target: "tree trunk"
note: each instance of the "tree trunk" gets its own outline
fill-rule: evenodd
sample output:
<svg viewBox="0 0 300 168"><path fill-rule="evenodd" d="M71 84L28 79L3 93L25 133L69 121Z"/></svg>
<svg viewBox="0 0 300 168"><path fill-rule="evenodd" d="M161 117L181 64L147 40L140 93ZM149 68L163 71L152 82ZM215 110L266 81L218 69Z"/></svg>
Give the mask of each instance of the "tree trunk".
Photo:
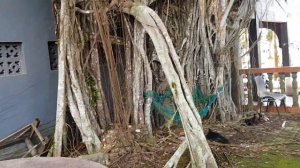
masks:
<svg viewBox="0 0 300 168"><path fill-rule="evenodd" d="M133 55L133 46L131 42L132 40L131 30L126 16L123 16L124 21L126 26L124 29L125 29L125 63L126 61L125 76L126 94L126 109L131 113L129 114L133 117L134 115L134 107L133 93L135 89L133 89L133 60L134 62ZM133 121L133 119L130 121L128 121L129 124L129 122Z"/></svg>
<svg viewBox="0 0 300 168"><path fill-rule="evenodd" d="M86 93L86 88L84 76L84 73L81 67L80 57L83 52L83 48L81 44L80 29L79 25L77 25L75 14L75 0L67 0L61 1L60 22L60 30L59 63L59 70L57 110L57 117L54 139L53 156L61 156L62 144L63 141L62 136L64 132L63 125L64 127L66 108L66 98L69 94L68 102L73 104L69 104L72 116L81 132L82 138L87 148L89 153L93 153L99 151L101 147L101 143L98 137L98 133L100 132L99 126L92 110L87 110L91 108ZM66 84L69 83L68 94L66 91Z"/></svg>
<svg viewBox="0 0 300 168"><path fill-rule="evenodd" d="M134 44L133 63L134 70L133 71L133 98L134 106L133 104L134 110L134 120L135 124L138 124L143 123L144 118L143 117L144 110L143 109L144 100L143 95L144 77L143 68L143 64L141 55L144 54L145 56L144 43L144 37L145 31L141 25L137 22L135 20L134 27L134 35L133 40Z"/></svg>
<svg viewBox="0 0 300 168"><path fill-rule="evenodd" d="M201 123L201 119L197 111L193 102L191 94L188 88L185 80L183 76L183 71L180 65L179 60L171 41L169 36L162 22L155 12L146 6L140 5L133 3L132 6L128 6L124 11L134 16L143 26L151 38L165 74L174 97L174 100L179 112L186 135L191 155L192 165L194 167L217 167L216 163L209 147L202 129ZM169 57L169 53L171 54Z"/></svg>
<svg viewBox="0 0 300 168"><path fill-rule="evenodd" d="M96 109L98 114L100 125L102 129L106 129L108 125L112 124L111 123L111 119L109 111L107 104L107 102L104 92L103 94L102 79L101 81L100 65L98 51L98 49L94 48L96 49L92 49L91 54L91 66L93 74L96 79L95 78L96 84L97 94L99 98L97 101L97 107Z"/></svg>
<svg viewBox="0 0 300 168"><path fill-rule="evenodd" d="M121 92L120 85L120 80L119 82L117 71L115 59L113 52L112 43L110 38L109 25L109 21L106 14L106 10L103 2L94 0L92 1L93 9L93 10L97 11L101 11L99 12L94 12L94 16L96 21L96 23L98 26L97 28L99 32L102 43L103 51L104 49L105 57L107 62L109 74L109 78L111 82L111 90L114 108L114 120L116 121L125 127L126 127L128 119L130 115L130 113L128 113L124 107L123 96Z"/></svg>
<svg viewBox="0 0 300 168"><path fill-rule="evenodd" d="M60 38L61 40L59 44L58 59L58 82L57 101L56 122L54 138L53 155L53 156L57 157L61 156L62 144L63 128L65 123L66 111L66 67L67 47L69 31L69 28L71 25L70 17L69 16L70 10L69 5L70 1L61 1L60 18Z"/></svg>

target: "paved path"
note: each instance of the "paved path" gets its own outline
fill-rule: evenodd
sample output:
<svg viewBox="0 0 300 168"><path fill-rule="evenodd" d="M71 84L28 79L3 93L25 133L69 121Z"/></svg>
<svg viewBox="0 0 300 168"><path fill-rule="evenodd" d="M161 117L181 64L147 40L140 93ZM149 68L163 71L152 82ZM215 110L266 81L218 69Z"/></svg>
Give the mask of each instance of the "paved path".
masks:
<svg viewBox="0 0 300 168"><path fill-rule="evenodd" d="M0 168L107 168L107 167L95 162L73 158L53 158L47 157L49 158L41 157L38 157L34 158L30 158L16 159L4 161L0 161Z"/></svg>

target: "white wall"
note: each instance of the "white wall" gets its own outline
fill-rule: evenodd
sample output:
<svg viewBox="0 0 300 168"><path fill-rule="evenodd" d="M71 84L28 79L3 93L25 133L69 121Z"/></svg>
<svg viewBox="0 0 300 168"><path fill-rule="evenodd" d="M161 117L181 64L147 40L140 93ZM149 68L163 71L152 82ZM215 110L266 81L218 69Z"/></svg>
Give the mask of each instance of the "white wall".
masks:
<svg viewBox="0 0 300 168"><path fill-rule="evenodd" d="M256 4L256 12L258 20L262 21L275 22L287 22L288 14L288 6L285 0L258 0Z"/></svg>
<svg viewBox="0 0 300 168"><path fill-rule="evenodd" d="M300 66L300 0L288 0L289 11L288 16L288 22L289 40L289 47L291 63L291 66Z"/></svg>

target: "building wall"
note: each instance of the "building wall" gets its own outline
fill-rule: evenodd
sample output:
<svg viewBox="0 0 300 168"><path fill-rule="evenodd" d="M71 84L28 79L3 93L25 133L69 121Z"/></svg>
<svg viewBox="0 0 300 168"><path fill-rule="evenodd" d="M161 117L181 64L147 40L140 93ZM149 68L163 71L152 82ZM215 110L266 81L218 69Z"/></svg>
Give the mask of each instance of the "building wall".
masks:
<svg viewBox="0 0 300 168"><path fill-rule="evenodd" d="M0 140L16 130L32 122L35 118L39 118L44 129L53 125L55 120L56 100L57 76L57 71L50 69L50 65L48 49L48 41L55 41L54 26L54 22L51 5L51 0L0 0L0 42L22 42L22 70L21 74L14 75L0 76Z"/></svg>
<svg viewBox="0 0 300 168"><path fill-rule="evenodd" d="M259 21L274 22L287 22L288 14L288 8L287 4L285 0L258 0L256 4L256 12L257 16L256 16Z"/></svg>

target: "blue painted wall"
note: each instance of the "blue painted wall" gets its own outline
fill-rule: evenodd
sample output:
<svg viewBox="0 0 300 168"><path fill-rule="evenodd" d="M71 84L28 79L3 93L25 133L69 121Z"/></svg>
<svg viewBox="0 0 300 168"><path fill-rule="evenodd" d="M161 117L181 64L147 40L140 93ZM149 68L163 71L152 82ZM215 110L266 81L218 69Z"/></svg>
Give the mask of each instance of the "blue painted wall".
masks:
<svg viewBox="0 0 300 168"><path fill-rule="evenodd" d="M22 47L25 66L25 70L24 74L13 76L8 76L0 77L0 140L16 130L31 122L36 118L40 118L44 128L53 125L55 120L56 100L57 76L57 71L51 71L50 66L48 50L48 41L55 41L54 26L54 20L51 5L51 0L0 0L0 42L22 42Z"/></svg>

